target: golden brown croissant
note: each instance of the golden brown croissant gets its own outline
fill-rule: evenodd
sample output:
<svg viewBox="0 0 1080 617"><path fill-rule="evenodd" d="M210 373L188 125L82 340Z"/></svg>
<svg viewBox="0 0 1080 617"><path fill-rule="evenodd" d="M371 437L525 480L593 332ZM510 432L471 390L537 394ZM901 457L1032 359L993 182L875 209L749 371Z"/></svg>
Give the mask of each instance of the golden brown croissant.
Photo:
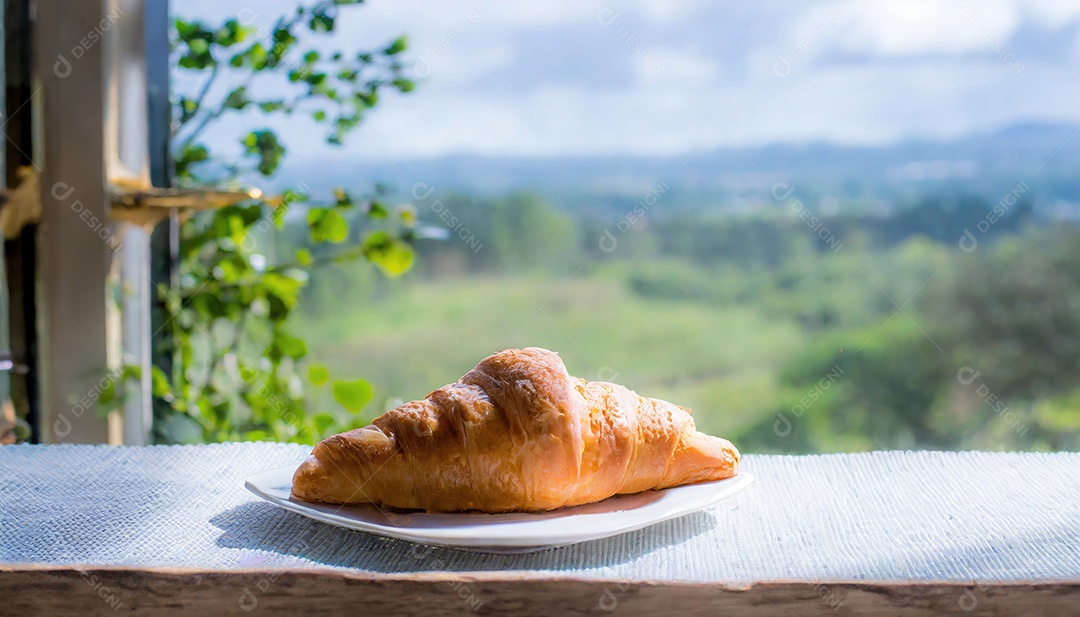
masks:
<svg viewBox="0 0 1080 617"><path fill-rule="evenodd" d="M615 495L727 478L736 474L740 454L729 441L697 432L689 410L664 401L642 397L620 385L571 378L557 353L538 348L504 350L485 359L459 381L434 391L423 400L409 402L376 418L372 425L324 439L294 474L292 494L301 500L330 503L371 503L405 509L499 512L547 510L602 500Z"/></svg>

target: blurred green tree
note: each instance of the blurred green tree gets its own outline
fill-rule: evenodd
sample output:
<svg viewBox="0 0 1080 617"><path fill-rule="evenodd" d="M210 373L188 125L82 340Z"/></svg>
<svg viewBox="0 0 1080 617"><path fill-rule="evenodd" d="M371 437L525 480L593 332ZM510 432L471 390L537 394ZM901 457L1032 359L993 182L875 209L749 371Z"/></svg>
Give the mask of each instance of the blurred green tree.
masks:
<svg viewBox="0 0 1080 617"><path fill-rule="evenodd" d="M936 323L944 346L953 350L952 364L978 372L977 383L972 384L983 404L991 394L1018 417L1015 434L1023 431L1021 446L1036 445L1058 448L1080 445L1080 415L1075 404L1080 393L1076 380L1080 372L1080 253L1080 229L1066 224L1001 239L997 244L981 246L961 258L953 275L930 292L923 304Z"/></svg>
<svg viewBox="0 0 1080 617"><path fill-rule="evenodd" d="M793 357L782 373L783 405L740 437L749 451L759 448L771 451L799 452L851 451L922 447L948 447L955 437L947 431L943 432L933 422L934 404L949 376L949 369L942 354L914 323L901 316L887 322L879 329L846 330L823 336Z"/></svg>

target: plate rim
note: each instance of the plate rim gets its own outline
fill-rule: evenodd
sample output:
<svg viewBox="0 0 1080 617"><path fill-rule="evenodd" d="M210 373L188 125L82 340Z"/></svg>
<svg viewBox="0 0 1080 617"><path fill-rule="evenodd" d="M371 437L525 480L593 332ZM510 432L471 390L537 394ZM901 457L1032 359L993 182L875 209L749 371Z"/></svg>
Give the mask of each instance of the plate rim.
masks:
<svg viewBox="0 0 1080 617"><path fill-rule="evenodd" d="M725 487L714 498L690 507L679 507L677 501L655 516L643 520L637 519L599 531L593 530L574 531L572 524L560 531L557 538L549 534L519 534L500 536L481 536L466 532L466 527L424 528L419 534L414 527L389 526L336 513L329 513L314 509L307 502L283 498L265 491L257 483L258 479L288 471L290 494L291 490L291 477L297 465L293 464L265 470L247 477L244 484L245 488L256 496L278 507L320 522L338 527L416 543L456 548L478 549L487 547L496 548L556 547L620 535L704 510L732 497L754 482L755 476L744 471L723 480L672 487L655 492L670 495L680 490L715 485ZM572 520L576 517L609 516L615 512L571 514L565 520ZM630 511L655 505L656 501L626 510ZM475 513L476 516L492 516L484 513ZM471 513L454 513L463 517Z"/></svg>

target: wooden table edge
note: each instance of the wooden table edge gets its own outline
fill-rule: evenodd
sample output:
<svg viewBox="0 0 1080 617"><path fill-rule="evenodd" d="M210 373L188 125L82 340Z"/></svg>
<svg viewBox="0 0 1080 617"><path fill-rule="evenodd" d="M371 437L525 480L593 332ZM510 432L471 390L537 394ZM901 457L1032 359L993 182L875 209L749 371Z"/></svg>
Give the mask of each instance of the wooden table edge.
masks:
<svg viewBox="0 0 1080 617"><path fill-rule="evenodd" d="M688 615L737 614L741 616L772 615L798 609L800 616L864 614L881 615L993 614L1070 615L1080 607L1080 575L1068 578L986 582L945 580L895 581L806 580L704 582L680 580L632 580L580 577L564 574L495 571L398 573L362 572L324 568L246 569L19 564L0 564L0 597L11 614L63 613L68 612L110 614L127 610L152 615L179 611L203 611L212 614L292 614L313 609L331 614L357 614L358 602L371 609L371 614L491 614L508 612L529 615L561 614L601 614L660 615L675 612Z"/></svg>

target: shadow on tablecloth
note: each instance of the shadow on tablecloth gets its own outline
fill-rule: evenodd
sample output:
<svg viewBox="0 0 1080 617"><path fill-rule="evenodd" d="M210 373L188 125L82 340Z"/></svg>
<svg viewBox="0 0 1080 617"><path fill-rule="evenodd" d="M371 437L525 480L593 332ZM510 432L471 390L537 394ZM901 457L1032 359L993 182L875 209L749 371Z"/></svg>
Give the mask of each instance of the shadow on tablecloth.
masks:
<svg viewBox="0 0 1080 617"><path fill-rule="evenodd" d="M263 502L249 502L215 515L210 522L224 532L216 541L219 547L270 553L265 558L249 559L251 567L274 567L303 566L305 562L328 566L385 573L441 571L530 570L550 571L573 570L579 574L584 570L602 569L637 560L661 548L669 548L712 530L717 524L717 518L708 510L658 524L644 529L599 540L523 554L491 554L422 545L327 525Z"/></svg>

